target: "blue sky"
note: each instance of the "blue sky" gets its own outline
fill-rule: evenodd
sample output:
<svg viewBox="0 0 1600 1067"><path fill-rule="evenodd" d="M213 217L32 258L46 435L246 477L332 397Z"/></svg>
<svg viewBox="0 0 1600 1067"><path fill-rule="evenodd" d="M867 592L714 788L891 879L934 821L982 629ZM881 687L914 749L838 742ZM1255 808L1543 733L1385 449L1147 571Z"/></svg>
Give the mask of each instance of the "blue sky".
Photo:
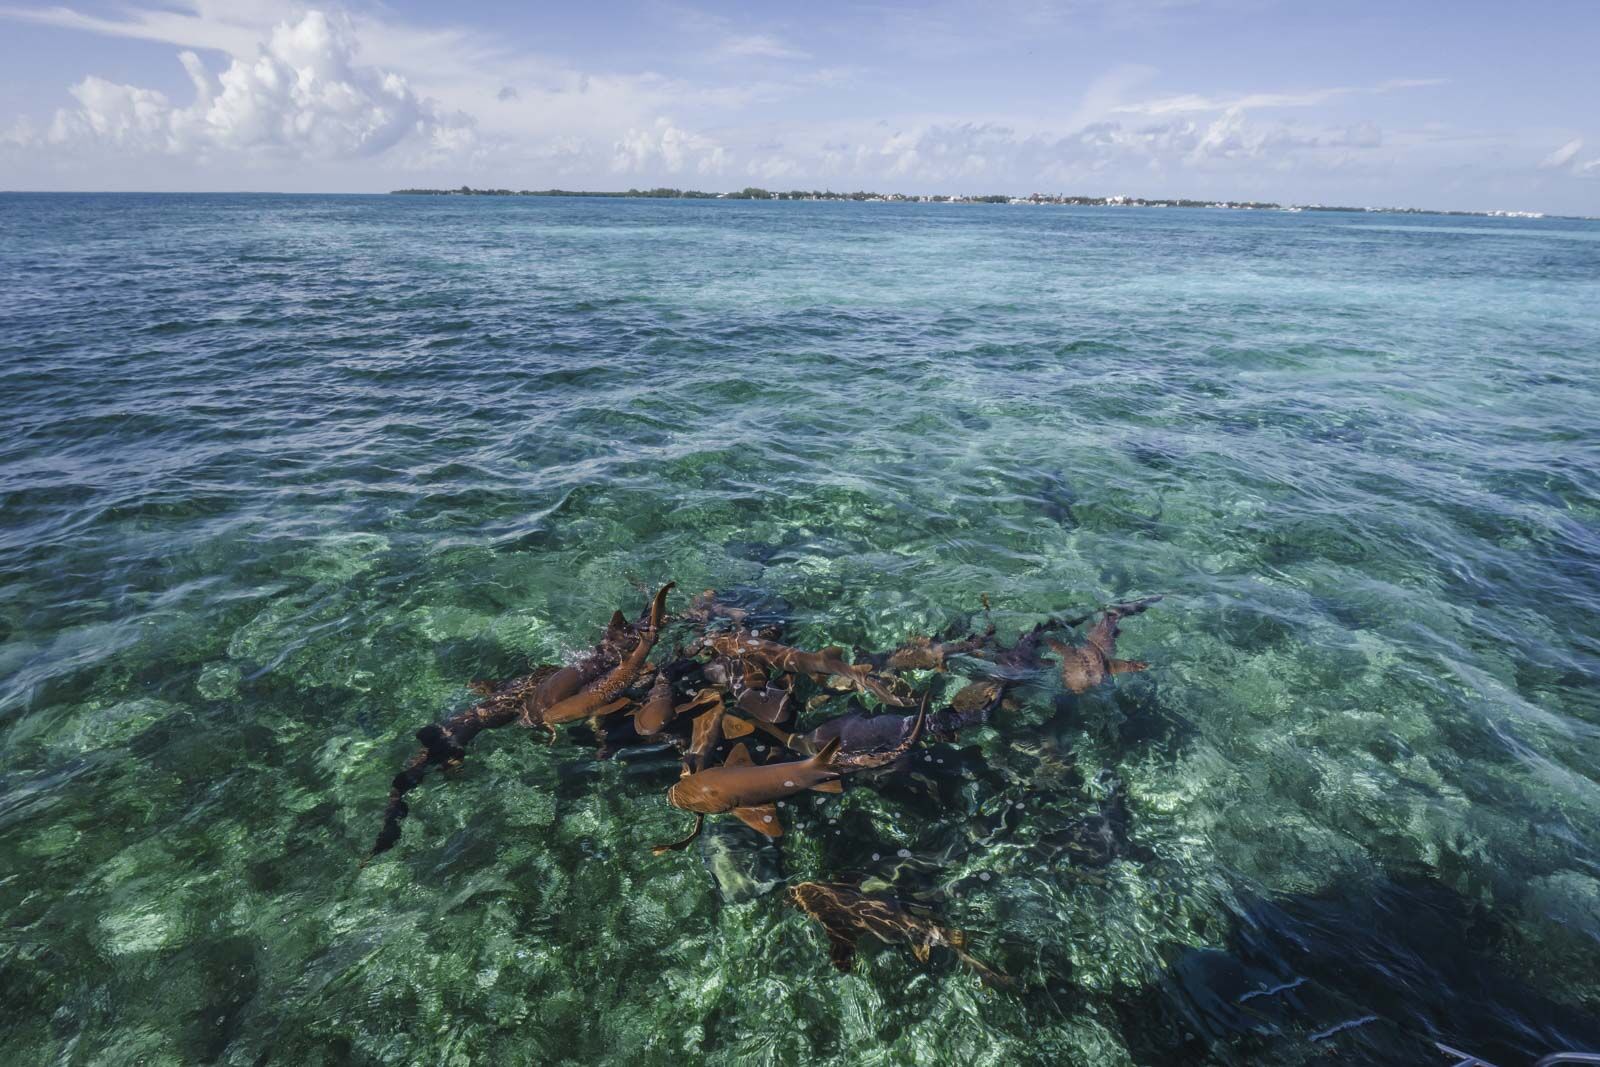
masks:
<svg viewBox="0 0 1600 1067"><path fill-rule="evenodd" d="M1295 4L1270 0L1001 0L985 4L417 3L282 4L265 0L137 0L40 4L0 0L0 188L375 191L404 185L765 187L1212 197L1600 214L1600 2Z"/></svg>

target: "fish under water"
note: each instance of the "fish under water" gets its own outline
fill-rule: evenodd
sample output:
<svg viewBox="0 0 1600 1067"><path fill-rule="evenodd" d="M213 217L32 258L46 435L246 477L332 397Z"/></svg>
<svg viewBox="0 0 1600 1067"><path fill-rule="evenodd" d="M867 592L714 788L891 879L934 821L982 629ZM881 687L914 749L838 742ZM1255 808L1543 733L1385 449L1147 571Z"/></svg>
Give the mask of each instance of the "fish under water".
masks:
<svg viewBox="0 0 1600 1067"><path fill-rule="evenodd" d="M967 934L915 914L890 895L864 893L857 886L840 882L804 882L790 887L790 902L823 927L829 942L829 959L840 972L851 972L860 942L869 938L884 944L906 944L920 963L928 963L934 948L948 948L987 985L1001 989L1011 988L1013 980L983 963L967 951Z"/></svg>

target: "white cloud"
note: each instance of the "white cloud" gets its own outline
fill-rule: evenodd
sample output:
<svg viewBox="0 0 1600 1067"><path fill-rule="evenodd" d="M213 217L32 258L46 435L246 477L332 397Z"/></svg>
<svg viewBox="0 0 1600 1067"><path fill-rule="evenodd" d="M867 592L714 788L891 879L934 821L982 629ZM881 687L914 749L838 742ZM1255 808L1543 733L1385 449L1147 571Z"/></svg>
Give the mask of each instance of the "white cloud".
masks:
<svg viewBox="0 0 1600 1067"><path fill-rule="evenodd" d="M663 117L647 128L629 130L614 146L612 169L617 173L650 174L662 172L673 175L688 171L701 175L717 174L725 170L730 160L727 151L713 140L677 127L668 119Z"/></svg>
<svg viewBox="0 0 1600 1067"><path fill-rule="evenodd" d="M720 44L720 52L729 56L788 60L800 60L810 58L810 54L787 45L775 37L767 34L731 35Z"/></svg>
<svg viewBox="0 0 1600 1067"><path fill-rule="evenodd" d="M161 92L88 76L69 90L78 106L58 111L47 136L56 145L103 144L125 151L210 155L225 151L323 160L369 157L407 143L422 159L434 152L458 152L471 148L472 121L462 114L447 115L416 95L402 76L355 62L356 45L348 25L311 10L295 21L278 23L250 59L237 55L220 75L214 75L193 51L178 56L194 85L195 99L186 106L176 106Z"/></svg>
<svg viewBox="0 0 1600 1067"><path fill-rule="evenodd" d="M1565 166L1573 160L1581 150L1584 142L1581 138L1575 138L1553 151L1541 161L1539 165L1541 169L1557 169Z"/></svg>
<svg viewBox="0 0 1600 1067"><path fill-rule="evenodd" d="M990 93L946 95L900 84L893 64L916 54L966 55L998 65L1127 13L1134 23L1165 13L1168 0L1008 0L981 11L965 0L874 7L822 24L744 12L729 18L661 4L653 16L673 37L660 43L661 69L617 69L608 50L587 70L577 58L545 55L519 34L455 23L411 23L383 0L43 0L85 5L24 8L31 0L0 0L0 18L173 45L194 90L95 71L21 117L0 113L0 169L11 183L41 187L369 189L404 184L600 187L668 184L717 189L741 183L960 192L1053 191L1177 195L1389 199L1399 177L1429 195L1460 173L1550 183L1526 164L1541 158L1552 173L1600 178L1600 161L1576 139L1548 154L1534 129L1508 133L1432 114L1382 128L1346 114L1353 104L1440 83L1426 78L1232 93L1201 84L1158 93L1155 68L1123 64L1099 75L1064 64L1059 81L1007 97L1004 77ZM288 5L308 2L346 11L334 18ZM848 51L835 51L844 37L861 38Z"/></svg>
<svg viewBox="0 0 1600 1067"><path fill-rule="evenodd" d="M1399 90L1441 85L1441 79L1394 79L1376 86L1360 87L1333 87L1296 91L1259 92L1228 97L1216 97L1190 93L1119 105L1110 110L1118 113L1141 114L1153 116L1220 111L1225 112L1242 109L1315 107L1339 98L1354 95L1375 95Z"/></svg>
<svg viewBox="0 0 1600 1067"><path fill-rule="evenodd" d="M170 149L177 148L171 127L174 112L163 93L156 91L112 83L90 75L70 90L81 106L77 111L59 111L48 132L48 141L57 144L78 138L98 138L120 147Z"/></svg>
<svg viewBox="0 0 1600 1067"><path fill-rule="evenodd" d="M1182 117L1134 125L1113 117L1064 130L1024 129L1020 123L997 121L949 122L934 120L884 130L858 124L849 136L841 136L837 125L785 132L783 159L815 161L807 168L784 167L781 172L805 182L832 179L915 190L936 187L945 191L986 192L1044 190L1093 191L1077 185L1106 174L1174 175L1160 192L1169 195L1190 191L1196 178L1218 174L1232 181L1261 174L1265 168L1306 168L1318 172L1376 161L1386 136L1375 124L1315 125L1259 120L1238 108L1205 122Z"/></svg>
<svg viewBox="0 0 1600 1067"><path fill-rule="evenodd" d="M117 19L87 14L68 7L32 8L0 7L0 17L39 24L115 36L174 44L186 47L224 51L232 55L249 54L261 39L262 30L271 26L281 15L281 5L267 0L191 0L186 9L128 9L125 18Z"/></svg>

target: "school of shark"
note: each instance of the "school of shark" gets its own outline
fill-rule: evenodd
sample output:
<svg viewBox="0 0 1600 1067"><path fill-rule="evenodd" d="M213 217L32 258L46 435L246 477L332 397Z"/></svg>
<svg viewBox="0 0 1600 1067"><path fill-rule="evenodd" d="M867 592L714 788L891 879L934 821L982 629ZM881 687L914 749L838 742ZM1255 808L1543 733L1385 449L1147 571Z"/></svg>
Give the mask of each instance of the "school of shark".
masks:
<svg viewBox="0 0 1600 1067"><path fill-rule="evenodd" d="M422 746L393 779L380 831L363 865L396 846L409 809L406 798L433 767L459 768L473 739L482 731L515 723L542 730L553 745L563 725L585 725L598 740L598 758L609 758L632 745L667 744L677 751L682 774L665 792L666 803L694 818L686 837L651 847L657 857L679 852L700 836L708 817L729 816L766 841L783 839L785 806L802 793L830 795L912 773L915 749L929 742L952 742L964 732L993 722L1001 730L1017 689L1048 675L1068 694L1083 694L1149 665L1116 657L1120 623L1161 600L1156 596L1116 603L1081 617L1040 621L1008 647L1000 641L983 597L984 627L968 623L940 636L912 635L898 648L877 653L831 647L809 652L784 642L784 620L705 590L675 614L667 609L675 583L667 582L632 620L617 610L597 643L565 665L546 665L505 681L470 683L479 701L415 735ZM787 900L822 927L833 966L848 972L862 943L906 946L925 965L937 949L949 952L991 989L1011 989L1013 980L971 954L966 933L940 924L929 907L865 881L803 881L788 887ZM1098 814L1061 827L1059 853L1095 865L1128 851L1126 798L1114 788ZM968 680L946 700L941 694L956 662ZM671 650L650 662L658 646ZM1080 640L1067 639L1086 624Z"/></svg>

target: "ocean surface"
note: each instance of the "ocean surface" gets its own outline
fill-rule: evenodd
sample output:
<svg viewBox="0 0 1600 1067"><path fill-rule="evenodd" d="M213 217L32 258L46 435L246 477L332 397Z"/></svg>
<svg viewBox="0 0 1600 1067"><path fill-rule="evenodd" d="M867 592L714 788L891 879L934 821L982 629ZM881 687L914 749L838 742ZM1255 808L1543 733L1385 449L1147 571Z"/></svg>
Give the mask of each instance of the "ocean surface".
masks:
<svg viewBox="0 0 1600 1067"><path fill-rule="evenodd" d="M6 1064L1083 1064L1450 1063L1435 1040L1507 1067L1600 1042L1600 223L1151 209L430 197L0 195L0 1044ZM480 735L461 769L428 776L397 848L361 867L416 729L470 703L467 683L574 656L645 586L671 579L686 593L712 586L783 615L795 643L875 649L977 620L987 593L1001 637L1135 595L1165 599L1124 626L1118 652L1152 667L1076 698L1040 676L985 728L924 750L922 771L797 810L779 854L722 821L700 846L654 858L690 821L664 802L677 762L657 746L600 758L581 727L554 744L514 726ZM989 991L949 954L885 945L837 975L820 928L784 901L784 883L860 878L924 902L1017 988ZM1131 821L1115 857L1095 866L1061 845L1121 787Z"/></svg>

